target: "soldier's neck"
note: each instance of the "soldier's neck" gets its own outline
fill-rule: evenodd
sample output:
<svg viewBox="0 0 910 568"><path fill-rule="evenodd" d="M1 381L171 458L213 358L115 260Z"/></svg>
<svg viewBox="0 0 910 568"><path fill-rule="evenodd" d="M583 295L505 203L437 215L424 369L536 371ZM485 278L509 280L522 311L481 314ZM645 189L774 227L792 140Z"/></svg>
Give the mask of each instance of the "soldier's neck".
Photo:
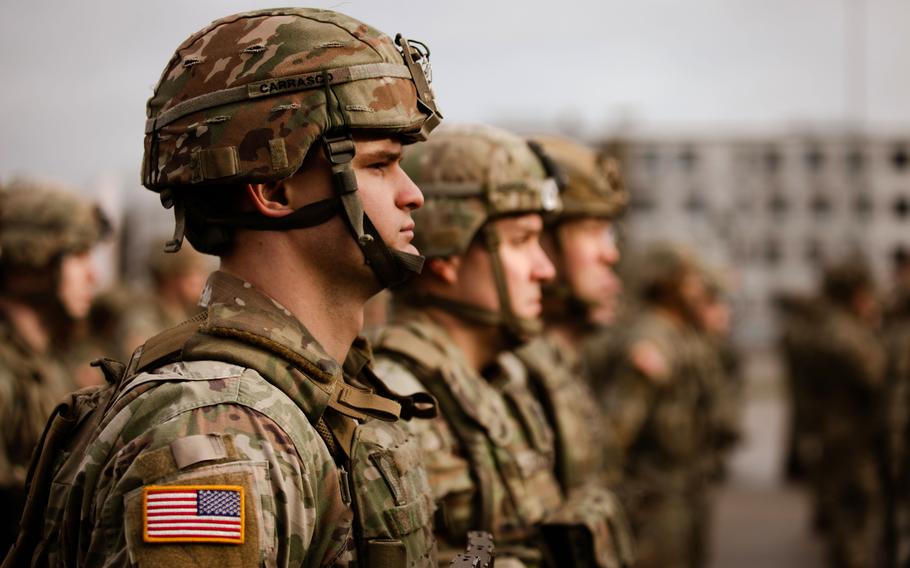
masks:
<svg viewBox="0 0 910 568"><path fill-rule="evenodd" d="M546 333L556 337L564 345L576 349L579 347L585 334L585 328L569 322L560 321L546 326Z"/></svg>
<svg viewBox="0 0 910 568"><path fill-rule="evenodd" d="M341 363L345 360L353 342L359 334L363 325L363 307L368 298L356 288L336 285L325 281L324 276L309 266L294 266L290 263L272 262L264 266L261 258L245 260L237 257L222 261L221 270L248 281L259 290L284 306L308 330L330 357Z"/></svg>
<svg viewBox="0 0 910 568"><path fill-rule="evenodd" d="M471 323L440 309L432 308L426 310L430 318L446 330L452 341L463 353L469 366L479 373L494 361L498 355L504 348L504 341L498 328L489 326L482 326Z"/></svg>
<svg viewBox="0 0 910 568"><path fill-rule="evenodd" d="M50 341L50 332L43 321L40 313L29 305L6 298L0 298L0 308L6 315L15 330L30 348L39 353L43 353L47 351Z"/></svg>

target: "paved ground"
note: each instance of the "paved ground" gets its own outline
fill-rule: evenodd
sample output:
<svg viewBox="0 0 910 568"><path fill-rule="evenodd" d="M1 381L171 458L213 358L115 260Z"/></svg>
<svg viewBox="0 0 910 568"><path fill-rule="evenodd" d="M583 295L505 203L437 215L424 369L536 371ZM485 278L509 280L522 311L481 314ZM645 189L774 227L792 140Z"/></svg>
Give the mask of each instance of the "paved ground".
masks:
<svg viewBox="0 0 910 568"><path fill-rule="evenodd" d="M821 568L823 564L820 545L809 529L809 506L803 491L783 483L781 477L783 449L786 430L787 408L783 393L781 374L776 361L770 354L757 354L749 358L746 365L747 381L746 406L744 413L745 441L731 458L729 480L717 494L714 518L712 568Z"/></svg>

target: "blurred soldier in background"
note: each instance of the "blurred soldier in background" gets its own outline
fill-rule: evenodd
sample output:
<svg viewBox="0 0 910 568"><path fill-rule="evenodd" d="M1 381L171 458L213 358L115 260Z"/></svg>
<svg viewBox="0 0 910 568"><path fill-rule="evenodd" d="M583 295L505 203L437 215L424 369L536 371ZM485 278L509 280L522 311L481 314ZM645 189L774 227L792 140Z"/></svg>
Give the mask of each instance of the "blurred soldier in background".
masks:
<svg viewBox="0 0 910 568"><path fill-rule="evenodd" d="M847 261L827 269L822 280L819 309L807 323L814 324L789 339L797 360L797 380L805 382L815 402L803 418L811 421L819 452L807 464L807 475L822 524L830 565L838 567L867 567L880 565L884 510L882 499L882 466L885 447L885 349L878 332L881 314L870 273L861 261Z"/></svg>
<svg viewBox="0 0 910 568"><path fill-rule="evenodd" d="M780 332L780 345L786 370L786 376L790 402L790 414L785 459L785 476L792 481L805 481L809 471L813 469L821 453L821 443L819 429L821 422L819 415L824 409L820 394L824 381L823 377L817 377L812 370L813 356L808 349L812 336L821 324L824 312L821 299L808 295L782 294L775 298ZM820 510L816 508L815 528L820 528L825 522Z"/></svg>
<svg viewBox="0 0 910 568"><path fill-rule="evenodd" d="M109 361L102 364L113 386L84 393L56 416L41 450L19 540L4 565L104 566L303 566L426 567L436 563L432 500L416 446L399 425L398 417L435 416L432 400L413 401L390 393L372 373L368 346L358 338L365 302L384 287L399 284L420 271L423 260L411 244L411 212L422 205L423 196L399 166L403 145L424 139L440 120L427 79L428 50L399 36L396 40L353 18L329 10L284 8L249 12L221 18L184 41L171 57L148 104L142 180L176 211L175 234L167 249L178 250L185 235L198 251L221 257L221 269L211 275L202 295L203 314L153 337L136 351L127 368ZM55 446L60 438L69 460Z"/></svg>
<svg viewBox="0 0 910 568"><path fill-rule="evenodd" d="M705 297L700 306L698 318L702 352L694 357L701 367L700 375L705 382L704 393L708 399L706 406L712 410L708 427L711 437L707 467L709 474L718 480L724 479L726 459L741 436L740 419L742 408L743 385L740 373L739 355L730 337L732 320L732 314L724 276L719 271L703 267L702 275L705 285Z"/></svg>
<svg viewBox="0 0 910 568"><path fill-rule="evenodd" d="M885 565L889 567L910 567L910 257L902 247L896 253L894 259L893 286L887 307L885 334L888 357L887 378L885 386L886 414L885 462L883 469L883 501L885 509Z"/></svg>
<svg viewBox="0 0 910 568"><path fill-rule="evenodd" d="M149 253L147 263L152 286L150 295L141 301L135 303L124 312L119 334L122 344L118 352L126 354L127 358L144 340L193 316L202 311L198 304L207 277L214 267L212 262L189 246L185 246L175 253L162 252L160 244L155 244Z"/></svg>
<svg viewBox="0 0 910 568"><path fill-rule="evenodd" d="M54 408L75 385L62 360L62 348L69 343L73 323L87 316L95 292L96 274L91 255L92 248L108 231L107 222L95 205L71 192L52 184L30 180L16 180L0 189L0 365L0 500L4 507L0 529L0 554L5 554L14 539L25 494L24 484L31 455Z"/></svg>
<svg viewBox="0 0 910 568"><path fill-rule="evenodd" d="M507 351L540 330L542 284L554 277L554 269L538 241L544 226L541 214L554 211L559 205L558 189L524 139L493 127L462 125L441 128L428 143L409 149L402 164L426 195L426 205L415 214L417 247L429 258L423 273L410 287L395 291L394 325L381 331L376 342L377 372L398 392L428 391L438 399L442 416L434 421L409 424L421 443L438 507L437 533L442 561L463 546L465 532L473 527L492 531L496 540L497 566L541 566L545 559L540 525L561 506L563 495L554 471L554 439L542 408L528 388L523 366ZM570 565L567 559L552 559L553 565Z"/></svg>
<svg viewBox="0 0 910 568"><path fill-rule="evenodd" d="M577 524L580 518L587 534L573 535L560 557L567 565L630 566L634 561L631 532L624 510L615 495L609 490L604 448L606 422L583 366L580 350L584 339L599 327L613 323L621 284L613 268L619 257L612 221L624 210L628 195L622 186L617 161L574 141L552 137L536 137L531 142L561 189L562 209L545 217L544 247L556 268L556 279L544 288L544 333L517 349L515 353L527 369L529 386L541 403L555 435L556 466L557 476L570 504L561 510L567 524ZM573 548L568 545L593 542L594 546ZM592 549L597 557L588 559L581 555Z"/></svg>
<svg viewBox="0 0 910 568"><path fill-rule="evenodd" d="M711 454L711 417L714 411L706 405L711 399L704 391L703 365L698 359L704 352L697 328L706 293L702 272L691 255L677 248L661 245L652 247L636 263L639 295L643 305L620 334L592 339L590 366L593 379L610 425L609 441L616 446L622 476L619 491L631 518L637 545L639 567L698 567L706 564L707 516L707 488L706 456Z"/></svg>

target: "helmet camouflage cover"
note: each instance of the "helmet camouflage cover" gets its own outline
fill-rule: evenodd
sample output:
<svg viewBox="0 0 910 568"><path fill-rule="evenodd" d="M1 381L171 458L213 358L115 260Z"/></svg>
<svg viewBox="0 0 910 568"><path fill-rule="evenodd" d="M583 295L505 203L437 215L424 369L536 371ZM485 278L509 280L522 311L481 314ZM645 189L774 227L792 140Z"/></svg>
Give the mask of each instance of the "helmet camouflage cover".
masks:
<svg viewBox="0 0 910 568"><path fill-rule="evenodd" d="M474 238L479 234L490 255L499 306L497 311L438 296L426 295L419 301L447 310L456 315L474 322L501 327L506 336L517 342L523 341L541 329L540 321L519 318L513 311L499 248L498 237L487 222L508 215L531 213L549 214L558 211L560 206L559 192L555 181L548 176L541 161L523 138L500 129L483 125L442 126L431 140L406 151L402 166L425 194L425 202L422 208L414 212L415 230L414 244L430 259L466 253Z"/></svg>
<svg viewBox="0 0 910 568"><path fill-rule="evenodd" d="M313 143L334 126L397 133L406 141L420 140L440 119L421 65L404 56L388 36L353 18L328 10L292 8L247 12L219 19L181 43L164 72L147 107L143 184L156 192L171 187L229 181L260 182L281 180L297 172Z"/></svg>
<svg viewBox="0 0 910 568"><path fill-rule="evenodd" d="M619 163L615 158L594 150L586 145L566 138L554 136L536 136L531 139L531 144L543 154L543 159L552 161L555 170L554 175L559 184L562 208L558 215L550 216L550 220L560 220L579 216L592 217L615 218L623 212L628 201L628 194L622 182Z"/></svg>
<svg viewBox="0 0 910 568"><path fill-rule="evenodd" d="M414 213L416 228L414 244L427 257L442 257L464 253L479 230L487 220L504 215L530 212L547 213L559 211L560 201L555 181L548 177L541 162L521 137L491 126L481 125L447 125L440 128L430 141L407 150L402 165L425 195L425 205Z"/></svg>
<svg viewBox="0 0 910 568"><path fill-rule="evenodd" d="M380 132L407 143L422 140L442 120L429 85L429 50L422 44L397 36L396 40L357 20L332 11L302 8L286 8L243 13L223 18L188 38L175 52L148 103L142 178L145 186L160 193L165 207L175 206L176 230L165 250L178 251L183 238L186 210L194 221L186 227L198 250L217 254L232 240L228 233L215 227L241 227L260 230L285 230L316 226L339 213L382 285L395 286L421 270L423 257L389 249L363 210L351 162L355 153L353 131ZM172 189L279 181L297 173L311 147L319 141L332 168L333 197L311 204L278 221L255 214L221 219L207 214L214 206Z"/></svg>
<svg viewBox="0 0 910 568"><path fill-rule="evenodd" d="M110 230L107 221L96 205L57 184L35 180L19 179L4 185L0 191L0 245L3 263L7 265L37 268L47 267L59 256L88 250Z"/></svg>

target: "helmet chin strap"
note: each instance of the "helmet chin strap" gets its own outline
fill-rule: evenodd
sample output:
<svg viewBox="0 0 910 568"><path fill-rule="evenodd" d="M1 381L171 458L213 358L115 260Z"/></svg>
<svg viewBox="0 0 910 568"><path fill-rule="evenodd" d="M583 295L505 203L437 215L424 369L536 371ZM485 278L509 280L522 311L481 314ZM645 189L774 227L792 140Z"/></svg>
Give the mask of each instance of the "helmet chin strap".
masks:
<svg viewBox="0 0 910 568"><path fill-rule="evenodd" d="M488 223L481 229L483 239L489 255L500 308L498 311L459 301L434 295L424 295L418 300L423 304L444 310L465 321L484 326L499 327L507 341L513 345L520 345L541 332L543 328L542 321L518 317L514 312L499 249L500 240L492 223Z"/></svg>
<svg viewBox="0 0 910 568"><path fill-rule="evenodd" d="M401 285L421 272L425 257L391 249L386 245L372 221L364 211L362 202L357 192L357 181L351 162L355 154L355 145L349 131L344 130L340 135L331 136L327 134L323 138L323 144L326 156L332 166L332 181L336 196L340 199L344 218L367 263L371 268L383 286L391 288Z"/></svg>

